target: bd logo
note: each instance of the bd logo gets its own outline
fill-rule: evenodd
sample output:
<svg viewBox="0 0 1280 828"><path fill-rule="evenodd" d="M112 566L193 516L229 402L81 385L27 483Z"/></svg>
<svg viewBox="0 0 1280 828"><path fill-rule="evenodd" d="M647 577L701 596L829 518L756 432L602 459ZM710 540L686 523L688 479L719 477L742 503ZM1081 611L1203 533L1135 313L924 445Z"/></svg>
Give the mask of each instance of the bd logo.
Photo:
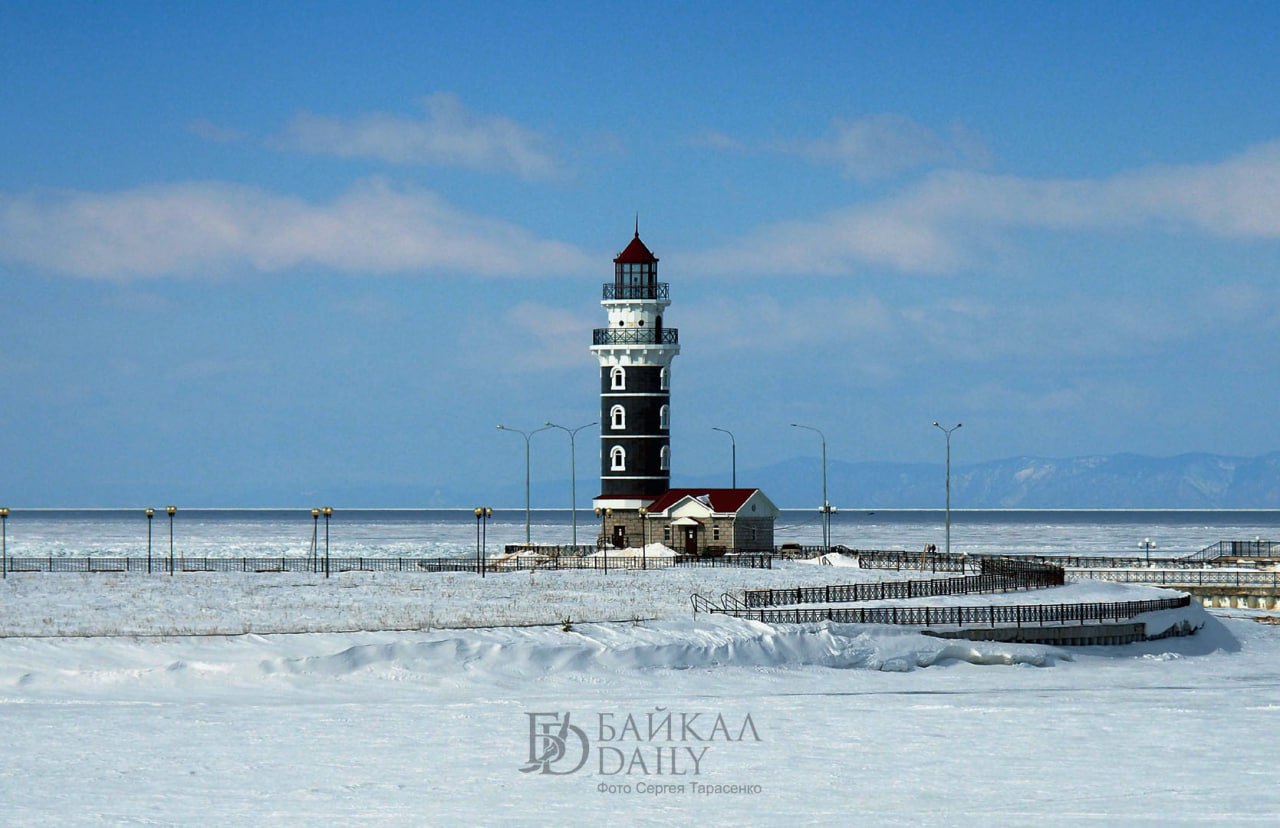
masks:
<svg viewBox="0 0 1280 828"><path fill-rule="evenodd" d="M563 713L550 712L526 713L529 720L529 755L527 763L520 768L521 772L554 775L567 775L577 772L586 764L590 750L589 739L583 730L570 722L570 715L567 711Z"/></svg>

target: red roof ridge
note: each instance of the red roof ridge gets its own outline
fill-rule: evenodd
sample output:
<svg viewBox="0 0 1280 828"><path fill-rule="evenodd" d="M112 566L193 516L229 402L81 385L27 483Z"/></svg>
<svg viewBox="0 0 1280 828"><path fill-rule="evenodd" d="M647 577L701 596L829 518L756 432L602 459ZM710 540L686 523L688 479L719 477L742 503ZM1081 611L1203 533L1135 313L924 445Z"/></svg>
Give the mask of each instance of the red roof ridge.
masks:
<svg viewBox="0 0 1280 828"><path fill-rule="evenodd" d="M651 511L665 511L686 497L697 499L705 497L711 510L718 513L736 513L759 489L755 488L680 488L669 490L652 502L647 509Z"/></svg>
<svg viewBox="0 0 1280 828"><path fill-rule="evenodd" d="M631 264L642 263L656 263L658 259L639 238L638 227L635 236L624 250L614 259L615 263Z"/></svg>

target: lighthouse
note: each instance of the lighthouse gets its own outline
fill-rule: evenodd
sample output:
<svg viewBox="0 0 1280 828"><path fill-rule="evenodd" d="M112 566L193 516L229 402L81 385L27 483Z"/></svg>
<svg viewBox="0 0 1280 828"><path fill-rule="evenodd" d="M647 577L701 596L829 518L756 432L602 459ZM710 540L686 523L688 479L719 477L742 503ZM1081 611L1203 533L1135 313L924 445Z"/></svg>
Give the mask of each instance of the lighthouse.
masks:
<svg viewBox="0 0 1280 828"><path fill-rule="evenodd" d="M670 408L671 362L679 352L678 331L664 325L664 312L670 303L668 283L658 282L658 259L639 238L637 223L635 236L615 259L613 279L603 285L602 305L607 314L607 327L594 329L591 349L600 365L600 429L601 493L592 504L601 511L634 512L652 501L670 488Z"/></svg>
<svg viewBox="0 0 1280 828"><path fill-rule="evenodd" d="M730 551L755 552L771 550L778 509L761 490L730 488L671 489L670 401L671 363L680 350L677 330L664 325L664 314L670 303L669 284L658 281L658 259L640 239L637 225L634 237L615 259L613 279L603 285L602 305L606 311L607 327L594 329L591 349L599 361L601 494L592 500L600 523L599 546L618 549L660 543L688 555L723 555Z"/></svg>

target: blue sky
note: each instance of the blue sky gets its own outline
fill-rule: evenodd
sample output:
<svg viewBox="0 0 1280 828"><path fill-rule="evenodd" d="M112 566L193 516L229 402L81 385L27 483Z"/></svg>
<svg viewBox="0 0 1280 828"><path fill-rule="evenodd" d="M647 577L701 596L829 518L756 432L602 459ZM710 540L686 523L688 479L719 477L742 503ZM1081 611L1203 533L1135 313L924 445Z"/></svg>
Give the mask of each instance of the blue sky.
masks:
<svg viewBox="0 0 1280 828"><path fill-rule="evenodd" d="M817 451L815 436L786 426L799 421L824 430L832 459L940 462L944 443L931 421L965 422L953 443L955 462L1133 452L1162 456L1198 451L1250 456L1274 451L1280 303L1280 62L1274 46L1280 15L1270 4L756 3L246 3L127 3L0 4L0 498L12 505L298 505L395 489L406 506L476 496L523 476L523 441L494 427L595 421L597 369L588 349L611 259L630 239L635 214L673 294L667 317L683 343L673 371L673 473L676 483L726 466L725 427L736 432L740 471ZM567 440L555 431L534 436L534 479L567 478ZM580 492L594 494L595 441L579 436Z"/></svg>

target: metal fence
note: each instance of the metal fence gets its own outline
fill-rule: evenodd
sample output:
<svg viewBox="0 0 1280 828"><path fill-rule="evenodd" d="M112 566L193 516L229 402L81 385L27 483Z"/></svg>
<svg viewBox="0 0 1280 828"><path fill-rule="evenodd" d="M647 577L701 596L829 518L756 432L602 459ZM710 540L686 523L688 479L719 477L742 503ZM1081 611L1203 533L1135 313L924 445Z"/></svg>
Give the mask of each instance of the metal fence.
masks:
<svg viewBox="0 0 1280 828"><path fill-rule="evenodd" d="M1002 624L1014 626L1100 622L1128 619L1144 613L1190 606L1190 596L1182 595L1173 598L1138 601L1099 603L922 607L830 607L817 608L717 609L711 610L766 623L813 623L825 621L840 623L881 624L917 626L986 625L993 627Z"/></svg>
<svg viewBox="0 0 1280 828"><path fill-rule="evenodd" d="M1002 592L1059 586L1065 582L1062 568L1026 562L993 559L983 562L984 575L904 581L884 581L872 583L834 584L820 586L753 590L745 591L740 599L743 606L753 608L819 603L844 603L964 594Z"/></svg>
<svg viewBox="0 0 1280 828"><path fill-rule="evenodd" d="M1158 570L1146 569L1126 570L1104 569L1071 570L1072 579L1102 580L1129 583L1153 584L1167 586L1213 586L1262 587L1280 591L1280 572L1270 571L1224 570Z"/></svg>
<svg viewBox="0 0 1280 828"><path fill-rule="evenodd" d="M1280 543L1266 540L1257 539L1255 540L1222 540L1201 550L1189 557L1197 561L1207 561L1224 557L1255 558L1280 558Z"/></svg>
<svg viewBox="0 0 1280 828"><path fill-rule="evenodd" d="M14 557L7 560L7 573L101 573L170 574L211 572L271 573L275 572L322 573L326 572L326 560L300 556L266 558L192 557L170 559L157 557ZM757 554L714 557L683 556L667 557L589 557L577 556L539 557L517 557L483 562L485 572L582 569L591 570L655 570L670 567L719 567L772 568L772 556ZM474 558L331 557L327 564L328 572L481 572L481 562Z"/></svg>
<svg viewBox="0 0 1280 828"><path fill-rule="evenodd" d="M1047 555L1018 555L1018 559L1031 560L1065 567L1094 569L1147 567L1152 566L1170 569L1193 569L1220 558L1280 558L1280 543L1268 541L1219 541L1195 553L1180 556L1088 555L1055 554ZM976 569L980 560L994 556L982 553L954 553L872 549L859 549L838 545L829 548L818 546L787 545L774 550L778 557L808 559L832 552L858 557L860 568L897 570L920 569L935 572L965 571Z"/></svg>
<svg viewBox="0 0 1280 828"><path fill-rule="evenodd" d="M565 556L544 558L534 557L515 557L496 562L490 561L487 565L488 570L535 570L581 569L602 570L623 569L630 570L659 569L671 567L772 569L772 556L765 554L746 554L711 557L689 555L640 557L627 555L615 557L600 555L587 557Z"/></svg>

